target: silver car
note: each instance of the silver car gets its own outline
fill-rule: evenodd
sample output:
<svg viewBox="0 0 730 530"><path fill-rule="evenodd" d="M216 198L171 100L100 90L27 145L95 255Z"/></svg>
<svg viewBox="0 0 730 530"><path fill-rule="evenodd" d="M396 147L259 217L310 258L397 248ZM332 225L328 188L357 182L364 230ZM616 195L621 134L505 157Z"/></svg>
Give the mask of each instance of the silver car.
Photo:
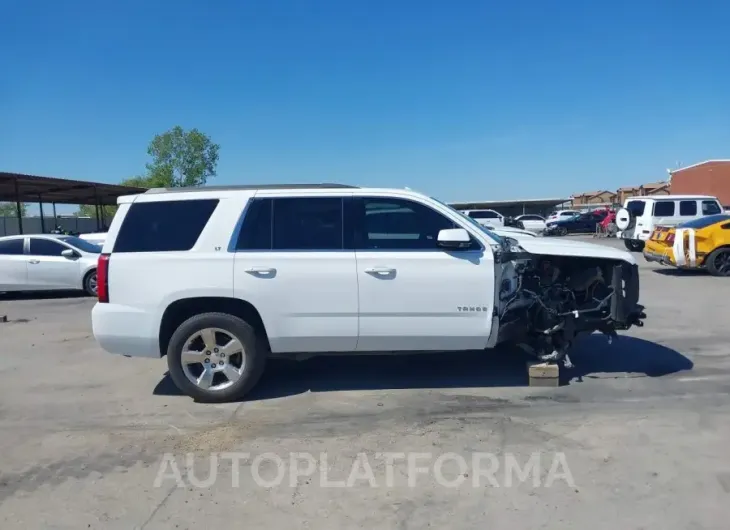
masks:
<svg viewBox="0 0 730 530"><path fill-rule="evenodd" d="M39 234L0 237L0 292L67 290L82 290L92 296L97 296L97 282L96 269L101 247L97 245L73 236Z"/></svg>

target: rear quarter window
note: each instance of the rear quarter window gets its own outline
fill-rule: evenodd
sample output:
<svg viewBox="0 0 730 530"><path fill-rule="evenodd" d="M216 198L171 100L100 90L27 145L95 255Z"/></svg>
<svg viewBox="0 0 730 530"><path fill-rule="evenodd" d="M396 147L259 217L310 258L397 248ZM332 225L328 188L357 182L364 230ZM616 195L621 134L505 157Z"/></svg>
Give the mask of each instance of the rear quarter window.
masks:
<svg viewBox="0 0 730 530"><path fill-rule="evenodd" d="M193 199L187 200L133 203L124 219L112 251L116 253L131 252L147 252L186 251L192 249L219 202L219 199Z"/></svg>
<svg viewBox="0 0 730 530"><path fill-rule="evenodd" d="M639 200L629 201L626 208L633 216L638 217L643 216L645 210L646 202Z"/></svg>

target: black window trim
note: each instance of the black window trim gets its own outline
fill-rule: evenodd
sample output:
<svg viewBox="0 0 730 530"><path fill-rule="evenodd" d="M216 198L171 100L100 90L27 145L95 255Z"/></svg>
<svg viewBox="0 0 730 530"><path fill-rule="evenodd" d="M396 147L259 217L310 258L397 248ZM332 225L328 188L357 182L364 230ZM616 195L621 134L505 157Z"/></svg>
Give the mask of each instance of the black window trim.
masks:
<svg viewBox="0 0 730 530"><path fill-rule="evenodd" d="M355 249L356 252L410 252L418 253L429 252L441 252L439 253L452 252L457 253L460 255L466 253L484 253L485 247L481 240L470 228L463 226L460 219L456 220L439 209L435 208L431 205L414 199L410 197L405 197L385 195L369 195L359 194L353 196L353 200L358 199L363 199L400 200L414 203L426 208L429 208L440 215L449 219L459 228L465 229L471 237L477 248L458 249L448 250L440 247L421 249L400 249L396 248L382 249ZM354 240L354 231L352 234Z"/></svg>
<svg viewBox="0 0 730 530"><path fill-rule="evenodd" d="M311 194L271 195L266 194L260 196L258 195L250 197L245 206L235 227L228 246L228 252L233 253L260 253L264 252L271 253L331 253L354 252L350 236L348 248L347 220L346 218L347 202L352 199L352 195L335 194ZM249 213L251 205L256 202L271 201L271 229L273 232L273 221L275 213L274 201L277 199L296 199L303 198L320 199L324 198L337 199L341 199L342 244L340 249L238 249L238 242L242 228ZM272 235L272 248L273 246L273 233Z"/></svg>
<svg viewBox="0 0 730 530"><path fill-rule="evenodd" d="M652 217L674 217L679 215L677 213L679 205L677 200L671 199L655 199L652 206L651 213ZM672 204L673 208L672 214L669 215L665 214L660 215L656 213L656 207L661 203L667 203Z"/></svg>
<svg viewBox="0 0 730 530"><path fill-rule="evenodd" d="M412 198L386 195L352 194L331 194L301 195L297 194L287 195L273 195L266 194L252 196L248 199L235 226L228 245L227 252L232 253L260 253L264 252L275 253L287 252L291 253L302 252L319 252L323 253L342 252L355 252L359 250L355 248L355 231L347 228L351 225L350 215L352 211L352 203L357 199L394 199L412 202L431 209L437 213L453 221L455 225L467 231L476 245L476 248L449 251L462 254L466 252L473 253L484 253L486 248L479 235L475 233L471 226L464 226L460 219L456 220L450 215L428 204ZM237 249L241 230L252 204L258 201L269 200L273 201L278 198L342 198L342 210L343 242L342 249L294 249L290 250L276 249ZM358 249L362 252L449 252L445 249L439 248L431 249ZM272 221L273 219L273 203L272 205Z"/></svg>

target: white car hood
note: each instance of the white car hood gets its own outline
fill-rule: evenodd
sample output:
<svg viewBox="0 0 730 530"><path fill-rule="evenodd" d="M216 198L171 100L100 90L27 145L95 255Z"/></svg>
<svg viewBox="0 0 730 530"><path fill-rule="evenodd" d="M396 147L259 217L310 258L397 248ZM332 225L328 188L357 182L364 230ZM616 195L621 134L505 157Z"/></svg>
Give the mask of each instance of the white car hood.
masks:
<svg viewBox="0 0 730 530"><path fill-rule="evenodd" d="M603 258L621 260L634 265L636 261L632 254L626 251L603 245L578 241L574 241L554 238L532 237L517 238L520 246L525 250L531 253L543 255L564 256Z"/></svg>

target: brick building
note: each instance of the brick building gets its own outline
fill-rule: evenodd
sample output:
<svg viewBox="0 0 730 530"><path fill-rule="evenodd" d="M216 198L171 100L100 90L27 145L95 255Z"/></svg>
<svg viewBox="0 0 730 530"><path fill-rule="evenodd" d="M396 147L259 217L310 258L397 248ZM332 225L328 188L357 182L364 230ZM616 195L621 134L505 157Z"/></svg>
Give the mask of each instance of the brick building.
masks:
<svg viewBox="0 0 730 530"><path fill-rule="evenodd" d="M669 170L671 190L671 194L685 194L708 195L717 196L724 208L730 208L730 160L710 160L679 169Z"/></svg>

